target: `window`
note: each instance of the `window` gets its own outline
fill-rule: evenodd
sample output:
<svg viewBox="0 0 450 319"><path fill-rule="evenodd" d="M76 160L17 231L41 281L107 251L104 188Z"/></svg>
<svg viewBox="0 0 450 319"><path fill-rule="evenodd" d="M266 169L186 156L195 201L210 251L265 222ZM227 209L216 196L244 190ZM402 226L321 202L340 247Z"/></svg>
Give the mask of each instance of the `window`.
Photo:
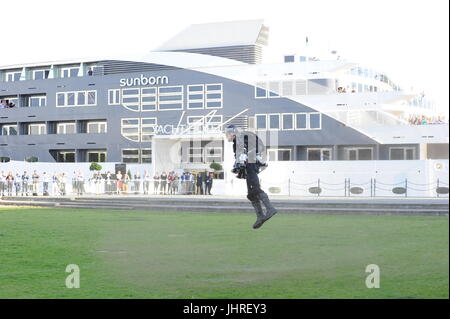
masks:
<svg viewBox="0 0 450 319"><path fill-rule="evenodd" d="M222 84L206 84L205 87L205 105L207 109L213 109L222 108L223 98L223 88Z"/></svg>
<svg viewBox="0 0 450 319"><path fill-rule="evenodd" d="M202 163L203 161L203 149L200 147L191 147L191 145L188 149L189 159L189 163Z"/></svg>
<svg viewBox="0 0 450 319"><path fill-rule="evenodd" d="M72 122L68 123L58 123L57 125L57 129L56 133L59 134L75 134L76 132L76 126L75 122Z"/></svg>
<svg viewBox="0 0 450 319"><path fill-rule="evenodd" d="M33 107L39 107L46 106L46 96L44 95L42 96L30 96L28 99L28 105L26 106Z"/></svg>
<svg viewBox="0 0 450 319"><path fill-rule="evenodd" d="M331 160L332 158L332 152L331 148L308 148L307 151L307 160L310 161L322 161Z"/></svg>
<svg viewBox="0 0 450 319"><path fill-rule="evenodd" d="M73 151L58 151L56 155L56 161L59 162L75 162L75 152Z"/></svg>
<svg viewBox="0 0 450 319"><path fill-rule="evenodd" d="M58 92L56 95L57 105L58 107L69 106L92 106L97 104L97 93L94 89L93 91L86 91L64 92Z"/></svg>
<svg viewBox="0 0 450 319"><path fill-rule="evenodd" d="M198 85L188 85L187 90L188 88L188 106L187 104L188 109L203 109L204 107L204 87L203 83Z"/></svg>
<svg viewBox="0 0 450 319"><path fill-rule="evenodd" d="M125 163L139 163L139 149L122 149L122 162Z"/></svg>
<svg viewBox="0 0 450 319"><path fill-rule="evenodd" d="M347 160L372 160L372 148L350 148L348 149L347 150Z"/></svg>
<svg viewBox="0 0 450 319"><path fill-rule="evenodd" d="M79 67L70 67L66 68L62 68L61 71L61 77L64 78L77 77L79 72Z"/></svg>
<svg viewBox="0 0 450 319"><path fill-rule="evenodd" d="M295 60L295 56L293 55L288 55L284 56L284 62L287 63L294 62Z"/></svg>
<svg viewBox="0 0 450 319"><path fill-rule="evenodd" d="M276 98L281 96L279 96L280 90L280 82L274 81L270 82L269 83L269 90L268 95L269 93L269 98Z"/></svg>
<svg viewBox="0 0 450 319"><path fill-rule="evenodd" d="M268 114L269 130L279 130L280 128L280 115L278 114Z"/></svg>
<svg viewBox="0 0 450 319"><path fill-rule="evenodd" d="M268 85L264 82L257 82L255 86L255 98L267 98L267 91L266 87Z"/></svg>
<svg viewBox="0 0 450 319"><path fill-rule="evenodd" d="M267 115L265 114L257 114L255 115L256 121L256 129L259 130L266 130L267 128Z"/></svg>
<svg viewBox="0 0 450 319"><path fill-rule="evenodd" d="M296 116L296 129L299 130L305 130L308 128L307 125L307 113L297 113Z"/></svg>
<svg viewBox="0 0 450 319"><path fill-rule="evenodd" d="M221 130L221 126L223 121L223 116L221 115L215 115L211 116L208 116L210 117L205 116L205 121L206 129L209 130Z"/></svg>
<svg viewBox="0 0 450 319"><path fill-rule="evenodd" d="M203 116L188 116L187 119L187 123L190 128L190 132L193 133L199 132L203 131L205 121L205 117Z"/></svg>
<svg viewBox="0 0 450 319"><path fill-rule="evenodd" d="M156 88L142 88L141 91L141 110L144 111L152 111L157 109L157 93Z"/></svg>
<svg viewBox="0 0 450 319"><path fill-rule="evenodd" d="M47 79L49 75L50 71L51 70L34 70L33 73L33 80L36 80Z"/></svg>
<svg viewBox="0 0 450 319"><path fill-rule="evenodd" d="M309 129L321 129L321 113L309 113Z"/></svg>
<svg viewBox="0 0 450 319"><path fill-rule="evenodd" d="M155 134L155 131L157 123L157 118L155 117L151 117L153 118L142 118L141 121L141 141L150 141L152 136Z"/></svg>
<svg viewBox="0 0 450 319"><path fill-rule="evenodd" d="M205 150L205 162L207 163L218 162L222 162L222 147L206 147Z"/></svg>
<svg viewBox="0 0 450 319"><path fill-rule="evenodd" d="M28 127L28 135L42 135L46 134L46 124L42 123L38 123L40 124L29 124Z"/></svg>
<svg viewBox="0 0 450 319"><path fill-rule="evenodd" d="M282 129L285 130L293 130L294 128L294 114L282 114Z"/></svg>
<svg viewBox="0 0 450 319"><path fill-rule="evenodd" d="M137 118L123 118L121 122L121 134L126 138L133 141L138 142L139 142L139 119Z"/></svg>
<svg viewBox="0 0 450 319"><path fill-rule="evenodd" d="M88 151L87 154L87 161L90 162L106 162L107 154L107 152L105 151Z"/></svg>
<svg viewBox="0 0 450 319"><path fill-rule="evenodd" d="M93 122L87 122L87 133L107 133L107 122L105 121L97 121Z"/></svg>
<svg viewBox="0 0 450 319"><path fill-rule="evenodd" d="M268 148L268 161L290 161L291 159L291 149L284 149L272 148Z"/></svg>
<svg viewBox="0 0 450 319"><path fill-rule="evenodd" d="M2 126L1 135L18 135L18 126L15 124L7 124L9 125L4 125Z"/></svg>
<svg viewBox="0 0 450 319"><path fill-rule="evenodd" d="M112 89L108 90L108 105L119 105L120 103L120 89Z"/></svg>
<svg viewBox="0 0 450 319"><path fill-rule="evenodd" d="M183 86L170 86L166 87L158 87L158 102L159 110L179 110L183 109Z"/></svg>
<svg viewBox="0 0 450 319"><path fill-rule="evenodd" d="M152 149L148 148L146 149L141 149L141 163L152 163Z"/></svg>
<svg viewBox="0 0 450 319"><path fill-rule="evenodd" d="M389 150L389 159L392 160L414 160L415 158L415 148L411 147L391 147Z"/></svg>
<svg viewBox="0 0 450 319"><path fill-rule="evenodd" d="M21 76L21 72L7 72L6 75L6 81L9 82L19 81Z"/></svg>
<svg viewBox="0 0 450 319"><path fill-rule="evenodd" d="M138 88L134 88L132 89L122 89L122 105L128 109L134 111L139 111L140 109L140 89Z"/></svg>

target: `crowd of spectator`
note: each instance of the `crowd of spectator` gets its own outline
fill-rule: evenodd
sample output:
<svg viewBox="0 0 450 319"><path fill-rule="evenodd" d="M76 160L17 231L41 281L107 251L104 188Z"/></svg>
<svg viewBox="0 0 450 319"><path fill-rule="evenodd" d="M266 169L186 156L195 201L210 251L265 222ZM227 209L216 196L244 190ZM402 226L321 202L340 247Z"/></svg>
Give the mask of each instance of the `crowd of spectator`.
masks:
<svg viewBox="0 0 450 319"><path fill-rule="evenodd" d="M423 115L421 116L420 116L413 115L408 118L408 123L411 125L419 125L438 124L448 124L448 121L445 121L441 116L433 117L427 117Z"/></svg>
<svg viewBox="0 0 450 319"><path fill-rule="evenodd" d="M192 172L185 172L180 175L174 172L155 174L152 177L148 171L144 171L142 176L138 171L135 174L119 172L115 173L108 172L104 173L96 172L89 178L86 178L81 171L73 172L70 180L66 173L52 173L42 172L41 174L34 170L32 174L26 171L22 173L5 172L1 170L0 175L0 196L36 196L40 195L49 196L65 196L70 192L79 196L87 193L96 194L160 194L165 195L188 194L211 195L211 191L213 182L213 173L203 172L199 172L195 174Z"/></svg>

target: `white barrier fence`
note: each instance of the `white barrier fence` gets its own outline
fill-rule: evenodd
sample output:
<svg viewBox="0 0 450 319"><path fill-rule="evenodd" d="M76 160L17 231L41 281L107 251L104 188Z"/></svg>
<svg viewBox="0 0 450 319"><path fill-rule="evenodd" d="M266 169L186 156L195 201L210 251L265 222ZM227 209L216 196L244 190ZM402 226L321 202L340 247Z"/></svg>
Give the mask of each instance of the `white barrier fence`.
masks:
<svg viewBox="0 0 450 319"><path fill-rule="evenodd" d="M380 196L409 197L448 197L449 181L448 174L449 160L416 160L412 161L286 161L270 162L269 167L260 174L262 188L270 195L297 196L376 197ZM116 180L108 181L104 179L97 181L91 178L93 174L89 169L90 163L42 163L10 162L0 164L0 171L17 173L21 175L25 170L30 174L29 193L33 190L31 175L36 170L41 177L35 188L40 196L44 189L41 173L46 172L49 176L48 192L52 195L59 195L63 186L67 195L88 194L159 194L164 193L160 181L156 190L153 179L144 181L144 171L153 176L152 166L148 164L127 164L127 170L131 172L132 178L126 183L119 186ZM243 195L247 193L245 181L237 179L233 173L225 172L225 180L214 180L211 191L212 195ZM197 190L196 181L184 183L180 180L174 184L165 183L165 194L189 194L202 193ZM51 178L54 173L59 174L63 172L67 175L64 185L53 183ZM104 178L106 172L114 173L116 163L101 163L103 168L101 172ZM15 196L16 192L16 184L8 185L3 186L3 194L8 196L8 192ZM78 187L75 179L76 173L81 171L85 178ZM136 181L133 177L138 171L142 179ZM205 184L202 184L203 194L205 191ZM19 196L23 193L19 189Z"/></svg>

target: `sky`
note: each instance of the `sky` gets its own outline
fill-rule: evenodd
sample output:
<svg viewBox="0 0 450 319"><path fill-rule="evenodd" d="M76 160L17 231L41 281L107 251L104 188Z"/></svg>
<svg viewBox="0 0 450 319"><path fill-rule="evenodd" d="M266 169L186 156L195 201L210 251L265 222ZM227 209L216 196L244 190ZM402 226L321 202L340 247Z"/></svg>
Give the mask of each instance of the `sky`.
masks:
<svg viewBox="0 0 450 319"><path fill-rule="evenodd" d="M11 19L11 23L3 21L0 31L0 40L2 47L0 54L0 65L14 64L116 55L141 55L155 48L191 24L252 19L263 19L270 30L268 47L264 49L264 62L281 62L284 53L300 53L304 50L305 36L309 38L309 46L323 49L324 54L331 50L336 50L342 59L354 61L384 72L395 82L404 88L412 88L425 93L427 97L434 99L447 115L449 102L449 0L326 0L226 0L222 1L204 0L161 0L157 1L129 0L91 0L37 1L15 0L2 2L0 9L2 16Z"/></svg>

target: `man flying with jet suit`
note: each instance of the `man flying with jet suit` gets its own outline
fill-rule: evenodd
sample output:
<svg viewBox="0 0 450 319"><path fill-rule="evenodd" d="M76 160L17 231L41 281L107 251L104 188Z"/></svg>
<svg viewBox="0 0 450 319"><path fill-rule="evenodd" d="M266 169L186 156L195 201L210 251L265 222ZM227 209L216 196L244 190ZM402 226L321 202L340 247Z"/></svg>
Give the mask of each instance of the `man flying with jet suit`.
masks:
<svg viewBox="0 0 450 319"><path fill-rule="evenodd" d="M272 205L266 193L261 189L258 174L267 167L266 160L266 149L262 141L255 133L244 131L234 125L230 125L225 128L225 133L228 141L233 143L233 149L235 156L235 163L232 172L237 174L237 178L246 179L248 192L247 197L254 207L257 217L257 219L253 226L254 229L258 229L268 220L278 212ZM265 206L266 210L265 215L261 203Z"/></svg>

